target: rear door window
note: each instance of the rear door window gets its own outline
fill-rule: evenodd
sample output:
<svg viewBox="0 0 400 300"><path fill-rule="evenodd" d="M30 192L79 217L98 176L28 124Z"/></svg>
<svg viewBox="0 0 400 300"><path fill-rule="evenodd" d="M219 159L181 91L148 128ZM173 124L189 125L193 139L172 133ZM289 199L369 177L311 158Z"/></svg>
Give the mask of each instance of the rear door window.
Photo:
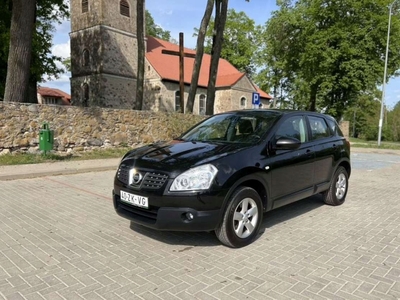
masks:
<svg viewBox="0 0 400 300"><path fill-rule="evenodd" d="M343 137L344 136L341 130L336 121L329 119L328 118L328 123L330 128L332 132L335 136L339 136Z"/></svg>
<svg viewBox="0 0 400 300"><path fill-rule="evenodd" d="M332 135L330 130L324 118L320 117L313 116L309 116L308 118L310 123L311 131L311 139L313 140L317 140L330 137Z"/></svg>

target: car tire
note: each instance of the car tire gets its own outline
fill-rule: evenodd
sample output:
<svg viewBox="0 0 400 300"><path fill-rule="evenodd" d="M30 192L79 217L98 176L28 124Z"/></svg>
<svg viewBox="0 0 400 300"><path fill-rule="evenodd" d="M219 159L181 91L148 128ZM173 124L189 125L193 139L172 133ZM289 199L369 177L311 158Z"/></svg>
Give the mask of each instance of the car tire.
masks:
<svg viewBox="0 0 400 300"><path fill-rule="evenodd" d="M348 174L345 168L343 167L339 167L334 174L334 175L332 179L331 184L329 189L323 193L323 198L325 203L329 205L336 206L343 204L345 201L348 189Z"/></svg>
<svg viewBox="0 0 400 300"><path fill-rule="evenodd" d="M263 211L261 199L258 193L253 189L249 187L238 187L230 198L221 223L215 231L217 238L225 245L234 248L244 247L250 244L256 237L259 231L263 216Z"/></svg>

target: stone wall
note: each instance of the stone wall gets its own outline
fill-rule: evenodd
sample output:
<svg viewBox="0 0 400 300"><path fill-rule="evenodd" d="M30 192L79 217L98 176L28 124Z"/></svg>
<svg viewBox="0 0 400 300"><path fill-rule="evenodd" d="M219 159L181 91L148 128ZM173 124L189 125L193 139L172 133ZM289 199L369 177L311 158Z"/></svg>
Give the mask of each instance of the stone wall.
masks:
<svg viewBox="0 0 400 300"><path fill-rule="evenodd" d="M48 121L50 129L54 130L54 150L65 152L81 151L120 146L133 146L144 143L148 143L160 140L168 140L200 121L204 118L199 116L160 112L125 110L91 107L86 108L80 107L70 107L50 105L9 103L0 102L0 153L21 152L29 152L34 153L39 151L39 133L43 123Z"/></svg>
<svg viewBox="0 0 400 300"><path fill-rule="evenodd" d="M342 132L346 138L347 139L349 139L350 126L350 122L348 121L341 121L339 125L342 131Z"/></svg>
<svg viewBox="0 0 400 300"><path fill-rule="evenodd" d="M26 152L35 153L39 151L39 133L44 122L48 122L51 130L54 130L54 150L68 153L76 151L82 151L123 146L134 146L161 140L169 140L203 119L203 116L166 112L140 111L91 107L86 108L80 107L32 104L8 103L0 102L0 154L15 152ZM342 122L340 126L345 136L349 137L349 122Z"/></svg>

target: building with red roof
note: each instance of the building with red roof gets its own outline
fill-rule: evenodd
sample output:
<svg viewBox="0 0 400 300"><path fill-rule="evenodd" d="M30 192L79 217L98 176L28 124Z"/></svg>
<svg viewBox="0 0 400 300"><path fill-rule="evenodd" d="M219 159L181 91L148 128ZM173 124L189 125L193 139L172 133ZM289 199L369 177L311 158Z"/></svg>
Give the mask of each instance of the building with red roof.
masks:
<svg viewBox="0 0 400 300"><path fill-rule="evenodd" d="M115 1L92 0L89 6L87 1L71 0L71 85L72 105L87 106L96 106L129 109L135 108L136 102L137 65L138 61L137 55L136 0ZM178 51L180 47L175 44L152 37L147 37L146 42L144 104L143 109L158 111L180 111L179 74L179 57L163 53L163 50ZM267 104L271 98L268 94L258 89L245 74L239 71L226 60L220 58L216 84L216 94L214 108L215 113L231 110L248 108L252 107L252 96L254 92L260 93L260 97L263 104ZM211 55L205 54L203 58L194 106L194 114L204 114L207 101L206 97ZM194 58L184 57L185 107L191 80L194 62ZM193 49L185 49L186 53L196 54Z"/></svg>
<svg viewBox="0 0 400 300"><path fill-rule="evenodd" d="M152 37L147 37L147 46L146 61L147 67L146 74L147 84L151 87L146 89L158 95L149 98L157 100L154 109L179 110L180 105L179 98L179 57L174 55L164 54L162 50L179 51L179 46L175 44ZM247 77L245 73L239 71L225 59L220 59L218 68L216 84L216 94L214 106L214 112L216 113L229 110L251 108L252 106L251 100L253 92L259 92L262 104L267 105L272 97L260 89ZM197 94L195 100L194 113L203 114L205 110L207 86L209 78L209 74L211 55L204 54L200 71ZM184 57L185 104L188 95L194 64L194 58ZM185 53L195 54L195 50L185 49Z"/></svg>
<svg viewBox="0 0 400 300"><path fill-rule="evenodd" d="M43 87L38 87L37 89L37 93L38 103L41 104L46 104L65 105L71 105L71 96L68 94L60 90L55 88Z"/></svg>

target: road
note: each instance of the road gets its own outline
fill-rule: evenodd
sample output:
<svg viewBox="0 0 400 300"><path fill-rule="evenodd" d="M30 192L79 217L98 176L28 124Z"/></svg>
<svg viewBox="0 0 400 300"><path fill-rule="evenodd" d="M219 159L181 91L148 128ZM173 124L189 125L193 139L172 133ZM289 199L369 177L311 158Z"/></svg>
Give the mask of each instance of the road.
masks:
<svg viewBox="0 0 400 300"><path fill-rule="evenodd" d="M339 207L325 206L318 195L265 214L261 233L254 243L242 249L232 249L222 246L212 233L188 233L158 232L135 225L115 214L111 200L111 194L114 171L107 171L4 181L0 181L0 299L298 299L400 299L400 155L353 152L349 194L345 204Z"/></svg>

